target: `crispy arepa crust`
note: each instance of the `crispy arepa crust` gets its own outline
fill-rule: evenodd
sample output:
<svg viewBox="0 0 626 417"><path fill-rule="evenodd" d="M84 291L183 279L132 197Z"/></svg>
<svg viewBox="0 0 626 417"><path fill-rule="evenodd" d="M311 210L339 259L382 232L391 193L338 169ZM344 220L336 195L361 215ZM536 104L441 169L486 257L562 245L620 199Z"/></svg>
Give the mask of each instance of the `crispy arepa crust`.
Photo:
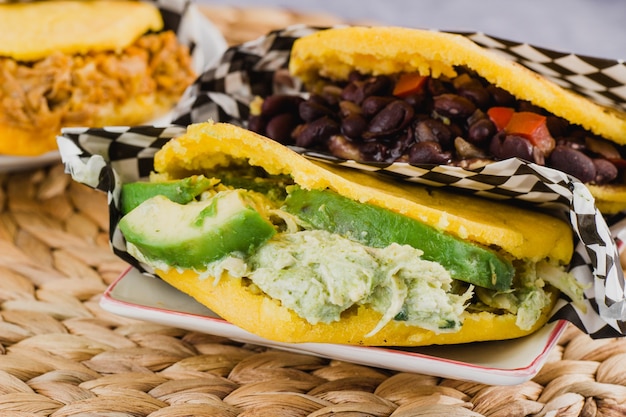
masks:
<svg viewBox="0 0 626 417"><path fill-rule="evenodd" d="M186 134L170 141L156 154L154 168L160 180L183 178L191 174L202 173L217 167L225 167L245 161L251 165L263 167L269 174L290 174L296 183L307 189L330 189L355 200L384 207L429 224L465 239L502 248L516 258L536 261L548 258L568 264L573 252L572 235L568 225L550 216L497 202L436 190L427 190L422 186L389 182L368 174L311 161L272 140L230 124L208 122L188 126ZM438 334L398 322L390 323L372 337L365 337L377 324L382 315L363 307L354 308L344 313L340 322L313 326L290 310L248 286L244 280L223 276L216 285L213 278L201 279L197 272L172 270L156 272L168 283L193 297L230 322L268 339L287 342L322 342L377 345L414 346L437 344L453 344L486 340L510 339L532 333L548 321L549 307L531 330L521 330L515 324L516 316L512 314L498 315L486 312L465 314L465 323L459 332Z"/></svg>
<svg viewBox="0 0 626 417"><path fill-rule="evenodd" d="M481 47L464 36L442 32L396 27L349 27L324 30L296 40L292 49L290 61L290 72L310 84L321 75L333 79L345 80L352 69L372 75L414 72L435 77L456 75L454 66L464 66L471 69L491 83L508 91L519 99L526 100L550 112L620 145L626 145L626 113L596 103L584 97L566 89L513 61ZM608 186L589 187L603 213L613 213L626 209L626 183Z"/></svg>
<svg viewBox="0 0 626 417"><path fill-rule="evenodd" d="M70 55L101 51L119 51L133 43L141 35L149 31L160 31L164 25L159 10L151 4L139 1L70 1L42 1L0 5L0 55L10 57L19 61L33 61L41 59L57 51Z"/></svg>

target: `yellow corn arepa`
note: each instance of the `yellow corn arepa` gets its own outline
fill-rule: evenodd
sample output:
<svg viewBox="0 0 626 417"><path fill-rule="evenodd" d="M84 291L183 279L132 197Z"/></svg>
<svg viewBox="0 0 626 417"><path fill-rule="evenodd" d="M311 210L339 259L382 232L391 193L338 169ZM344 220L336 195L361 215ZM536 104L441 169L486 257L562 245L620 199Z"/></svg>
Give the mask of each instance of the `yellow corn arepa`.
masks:
<svg viewBox="0 0 626 417"><path fill-rule="evenodd" d="M565 89L534 72L513 61L481 47L464 36L433 31L394 27L349 27L324 30L298 39L293 46L290 61L290 72L307 83L312 83L320 75L340 80L347 79L349 72L355 70L372 75L416 72L435 77L456 75L454 66L464 66L471 69L491 83L508 91L519 99L526 100L550 112L620 145L626 145L626 113L600 105L580 95ZM606 213L613 213L626 209L626 183L610 186L598 186L590 187L592 193L598 201L598 207Z"/></svg>
<svg viewBox="0 0 626 417"><path fill-rule="evenodd" d="M313 162L270 139L230 124L208 122L190 125L186 134L167 143L155 156L154 168L156 172L165 174L171 179L182 178L218 167L226 167L237 161L247 161L250 165L257 166L274 175L286 174L291 176L297 184L306 189L330 189L354 200L379 206L418 220L464 239L486 245L495 245L516 258L534 261L549 258L565 264L569 262L573 251L571 231L568 225L551 216L523 209L502 203L401 182L385 181L380 177L364 173L357 170Z"/></svg>
<svg viewBox="0 0 626 417"><path fill-rule="evenodd" d="M480 46L464 36L441 32L397 27L356 27L352 27L323 30L296 40L292 49L290 61L290 72L309 83L320 75L336 79L346 79L352 69L372 75L414 72L435 77L456 75L454 66L465 66L471 69L491 83L508 91L519 99L526 100L555 114L619 144L626 144L626 114L600 105L561 87L527 68Z"/></svg>
<svg viewBox="0 0 626 417"><path fill-rule="evenodd" d="M91 118L93 126L126 125L130 126L145 123L147 119L159 117L167 113L172 106L174 101L172 97L153 94L145 94L128 98L124 103L118 104L111 102L106 105L100 105L95 111ZM19 126L0 122L0 155L37 156L56 149L56 136L59 132L60 126L56 123L46 126L29 129Z"/></svg>
<svg viewBox="0 0 626 417"><path fill-rule="evenodd" d="M172 269L168 271L156 271L160 277L174 287L191 296L226 320L250 332L270 340L289 343L311 342L377 346L424 346L436 344L456 344L480 341L513 339L533 333L546 323L550 308L545 309L542 315L530 330L522 330L516 326L516 316L512 314L497 315L489 312L463 313L463 325L459 331L454 333L438 333L409 325L393 320L372 336L366 337L382 318L381 314L363 306L353 307L344 312L340 321L328 324L322 323L312 325L291 310L281 306L279 302L249 289L244 280L224 277L215 285L213 279L200 279L197 273L190 270L182 271Z"/></svg>
<svg viewBox="0 0 626 417"><path fill-rule="evenodd" d="M611 185L595 185L587 184L588 188L595 199L597 208L603 213L608 214L615 214L626 209L626 185L617 184Z"/></svg>
<svg viewBox="0 0 626 417"><path fill-rule="evenodd" d="M45 57L56 51L68 54L82 54L94 51L118 51L133 43L138 37L150 30L157 31L162 29L163 23L161 15L157 8L150 4L139 1L45 1L0 5L0 56L6 56L21 61L34 61Z"/></svg>
<svg viewBox="0 0 626 417"><path fill-rule="evenodd" d="M487 245L500 247L518 259L538 260L548 258L568 264L573 252L572 235L568 225L548 215L532 212L504 204L440 190L430 190L418 185L390 182L370 174L311 161L272 140L229 124L207 122L189 126L186 134L170 141L155 156L154 169L162 179L176 179L245 161L270 173L291 175L295 182L306 189L330 189L355 200L380 206L419 220L465 239ZM213 279L201 279L195 271L156 271L168 283L193 297L227 320L247 330L273 340L288 342L308 341L376 345L412 345L449 344L485 340L507 339L527 335L546 323L549 308L531 330L523 331L515 325L516 316L511 314L497 316L491 313L466 314L462 330L453 334L439 334L393 321L372 337L364 338L382 318L380 314L362 307L349 309L337 323L312 325L275 301L247 287L246 280L224 277L215 285Z"/></svg>

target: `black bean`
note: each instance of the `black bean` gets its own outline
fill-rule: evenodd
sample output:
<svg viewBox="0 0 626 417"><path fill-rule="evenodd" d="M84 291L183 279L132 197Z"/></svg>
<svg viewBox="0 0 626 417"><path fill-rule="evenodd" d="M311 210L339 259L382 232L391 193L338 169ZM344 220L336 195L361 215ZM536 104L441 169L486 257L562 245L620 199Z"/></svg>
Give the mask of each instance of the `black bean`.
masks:
<svg viewBox="0 0 626 417"><path fill-rule="evenodd" d="M373 96L369 96L362 102L361 107L362 114L367 117L371 117L379 112L390 103L396 99L393 97Z"/></svg>
<svg viewBox="0 0 626 417"><path fill-rule="evenodd" d="M596 166L591 158L579 151L563 145L557 145L549 157L549 166L578 178L582 183L587 183L595 180L596 176Z"/></svg>
<svg viewBox="0 0 626 417"><path fill-rule="evenodd" d="M544 110L530 102L525 100L521 100L518 104L518 108L517 111L521 111L532 112L538 114L545 114Z"/></svg>
<svg viewBox="0 0 626 417"><path fill-rule="evenodd" d="M331 136L339 133L339 128L338 123L326 116L303 125L296 136L295 141L296 145L302 147L310 147L325 143Z"/></svg>
<svg viewBox="0 0 626 417"><path fill-rule="evenodd" d="M394 139L388 146L389 157L393 161L397 160L403 156L406 152L409 147L415 143L414 140L413 133L410 129L406 129L401 135L397 135Z"/></svg>
<svg viewBox="0 0 626 417"><path fill-rule="evenodd" d="M418 122L415 126L414 134L417 142L424 142L429 141L436 142L446 148L447 148L451 145L453 137L451 130L440 120L430 118L426 118Z"/></svg>
<svg viewBox="0 0 626 417"><path fill-rule="evenodd" d="M429 113L428 109L431 103L427 94L423 92L406 95L403 99L417 111L423 111Z"/></svg>
<svg viewBox="0 0 626 417"><path fill-rule="evenodd" d="M349 159L360 161L364 159L357 145L353 142L341 135L332 135L327 142L327 146L332 155L340 158Z"/></svg>
<svg viewBox="0 0 626 417"><path fill-rule="evenodd" d="M306 122L310 122L316 119L320 118L324 116L332 116L335 112L331 109L317 102L311 100L307 100L300 103L298 109L299 116Z"/></svg>
<svg viewBox="0 0 626 417"><path fill-rule="evenodd" d="M474 85L470 85L468 86L463 86L460 88L458 90L459 95L468 99L474 103L477 107L484 108L488 107L491 98L489 93L486 88L481 85L476 86Z"/></svg>
<svg viewBox="0 0 626 417"><path fill-rule="evenodd" d="M478 147L467 141L461 137L456 137L454 141L454 146L456 153L459 158L466 159L483 159L488 158L484 150Z"/></svg>
<svg viewBox="0 0 626 417"><path fill-rule="evenodd" d="M584 137L581 136L579 137L575 135L569 135L564 137L560 137L556 142L556 146L562 145L584 152L586 149L586 145Z"/></svg>
<svg viewBox="0 0 626 417"><path fill-rule="evenodd" d="M284 94L275 94L264 99L261 108L261 114L266 117L270 118L279 114L288 112L297 114L297 110L300 103L305 100L302 97Z"/></svg>
<svg viewBox="0 0 626 417"><path fill-rule="evenodd" d="M463 127L456 123L451 123L446 125L450 131L453 138L459 136L463 137L465 133Z"/></svg>
<svg viewBox="0 0 626 417"><path fill-rule="evenodd" d="M475 104L466 98L456 94L442 94L434 97L434 110L439 114L446 117L455 118L466 118L472 115L476 109Z"/></svg>
<svg viewBox="0 0 626 417"><path fill-rule="evenodd" d="M373 95L377 95L382 96L391 95L393 87L393 83L390 77L383 75L370 78L365 82L364 86L365 96L368 97Z"/></svg>
<svg viewBox="0 0 626 417"><path fill-rule="evenodd" d="M308 101L319 105L321 106L328 107L332 106L328 99L328 95L322 94L312 93L307 100ZM324 91L328 88L324 87Z"/></svg>
<svg viewBox="0 0 626 417"><path fill-rule="evenodd" d="M347 100L343 100L339 102L339 109L341 117L347 117L353 115L361 115L362 113L361 107L360 107L355 103Z"/></svg>
<svg viewBox="0 0 626 417"><path fill-rule="evenodd" d="M427 142L421 142L413 144L409 151L408 158L409 164L447 164L451 162L452 158L450 153L443 151L440 145L435 142L429 141Z"/></svg>
<svg viewBox="0 0 626 417"><path fill-rule="evenodd" d="M556 138L561 137L566 135L570 123L566 120L557 116L549 115L546 119L546 125L552 137Z"/></svg>
<svg viewBox="0 0 626 417"><path fill-rule="evenodd" d="M353 114L346 117L342 119L341 124L341 133L350 138L355 139L361 138L361 137L368 127L368 121L362 116L357 114Z"/></svg>
<svg viewBox="0 0 626 417"><path fill-rule="evenodd" d="M254 132L261 134L265 134L266 121L267 120L259 115L250 115L248 119L248 129Z"/></svg>
<svg viewBox="0 0 626 417"><path fill-rule="evenodd" d="M365 79L366 77L365 75L356 70L352 70L349 74L348 79L349 82L357 81L361 81Z"/></svg>
<svg viewBox="0 0 626 417"><path fill-rule="evenodd" d="M476 122L481 119L489 119L489 118L486 113L479 108L477 108L472 115L467 118L466 122L468 126Z"/></svg>
<svg viewBox="0 0 626 417"><path fill-rule="evenodd" d="M395 100L390 103L373 117L368 126L368 130L364 136L369 138L391 134L397 132L407 126L414 114L413 108L405 102L401 100Z"/></svg>
<svg viewBox="0 0 626 417"><path fill-rule="evenodd" d="M271 118L267 123L265 130L266 135L276 141L283 144L288 144L292 143L292 139L291 134L295 127L298 125L299 121L297 117L290 113L282 113Z"/></svg>
<svg viewBox="0 0 626 417"><path fill-rule="evenodd" d="M447 93L451 91L445 83L439 79L435 79L429 77L426 84L427 90L431 95L431 96L435 96Z"/></svg>
<svg viewBox="0 0 626 417"><path fill-rule="evenodd" d="M622 158L622 157L615 143L612 143L607 140L601 138L590 136L585 136L585 142L586 148L589 152L588 155L597 155L597 157L606 159L611 160L617 160Z"/></svg>
<svg viewBox="0 0 626 417"><path fill-rule="evenodd" d="M535 162L535 154L532 143L523 137L515 135L495 135L491 141L489 150L497 159L504 159L516 157L531 162Z"/></svg>
<svg viewBox="0 0 626 417"><path fill-rule="evenodd" d="M360 144L359 149L364 161L375 162L391 162L389 156L389 152L388 148L384 143L380 142L373 141L371 142L367 142Z"/></svg>
<svg viewBox="0 0 626 417"><path fill-rule="evenodd" d="M486 142L492 138L496 134L497 130L494 124L490 119L486 118L480 118L472 123L468 128L468 134L466 139L473 144L481 144Z"/></svg>
<svg viewBox="0 0 626 417"><path fill-rule="evenodd" d="M616 166L611 162L605 159L601 158L592 159L596 169L596 174L594 180L596 184L600 185L608 183L616 179L618 175L618 170Z"/></svg>
<svg viewBox="0 0 626 417"><path fill-rule="evenodd" d="M326 106L327 105L333 107L337 105L340 100L341 92L342 92L342 88L338 86L327 85L322 88L322 92L318 95L324 100Z"/></svg>
<svg viewBox="0 0 626 417"><path fill-rule="evenodd" d="M346 85L343 89L340 96L340 100L346 100L351 101L360 105L366 97L364 87L364 81L353 81Z"/></svg>
<svg viewBox="0 0 626 417"><path fill-rule="evenodd" d="M494 103L499 106L513 106L515 103L515 98L512 94L505 90L501 88L491 84L485 87L490 94Z"/></svg>
<svg viewBox="0 0 626 417"><path fill-rule="evenodd" d="M392 82L390 78L385 76L379 76L375 77L371 77L365 80L357 80L349 83L341 92L341 99L350 101L361 104L365 98L374 95L389 95L391 92Z"/></svg>

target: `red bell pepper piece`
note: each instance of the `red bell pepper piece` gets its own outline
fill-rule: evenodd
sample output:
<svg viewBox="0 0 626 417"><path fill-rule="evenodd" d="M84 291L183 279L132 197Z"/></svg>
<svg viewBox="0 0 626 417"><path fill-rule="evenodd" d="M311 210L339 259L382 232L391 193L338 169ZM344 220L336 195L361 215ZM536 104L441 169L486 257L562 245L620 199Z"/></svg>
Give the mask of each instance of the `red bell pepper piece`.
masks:
<svg viewBox="0 0 626 417"><path fill-rule="evenodd" d="M487 114L496 127L498 131L503 130L509 122L514 112L514 109L509 107L492 107L487 110Z"/></svg>
<svg viewBox="0 0 626 417"><path fill-rule="evenodd" d="M427 76L423 76L417 73L407 73L401 75L396 83L394 87L393 94L395 96L403 98L413 94L419 93L423 88L425 84L428 77Z"/></svg>
<svg viewBox="0 0 626 417"><path fill-rule="evenodd" d="M517 135L528 139L531 143L542 151L545 155L549 155L555 146L555 141L552 137L547 127L546 121L546 117L536 113L535 112L514 112L504 129L507 134Z"/></svg>

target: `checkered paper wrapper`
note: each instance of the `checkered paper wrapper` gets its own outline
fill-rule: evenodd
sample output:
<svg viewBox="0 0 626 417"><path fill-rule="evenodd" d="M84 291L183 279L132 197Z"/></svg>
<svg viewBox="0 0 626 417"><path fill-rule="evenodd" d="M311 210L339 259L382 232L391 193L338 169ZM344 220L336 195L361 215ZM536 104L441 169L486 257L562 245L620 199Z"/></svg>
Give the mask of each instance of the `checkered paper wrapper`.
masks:
<svg viewBox="0 0 626 417"><path fill-rule="evenodd" d="M111 223L111 241L114 252L136 268L150 273L149 268L140 264L126 252L124 239L117 227L120 218L119 205L120 184L147 178L152 170L154 153L172 138L184 133L186 125L211 119L246 126L250 101L256 96L265 96L280 92L298 93L301 89L300 82L289 77L286 71L290 50L295 39L320 29L304 26L296 26L269 33L266 37L228 49L216 65L206 70L187 91L174 112L174 124L164 127L147 126L94 129L65 129L58 140L63 162L75 180L108 193ZM575 252L568 270L581 282L586 285L584 309L577 308L563 295L551 315L551 320L567 320L594 338L620 337L626 334L626 291L623 271L620 265L617 235L623 234L626 239L626 215L622 214L610 219L604 218L597 208L589 191L581 182L561 172L517 159L500 161L472 171L446 166L414 166L403 163L385 164L366 164L340 159L315 151L292 147L297 152L308 158L334 163L403 181L414 182L432 186L464 190L482 198L501 200L512 200L544 210L569 222L575 238ZM626 68L619 62L572 56L474 33L464 35L489 48L496 48L536 70L542 66L548 68L551 79L557 72L557 66L580 62L595 63L598 73L604 68L616 68L615 74L626 73ZM559 72L559 84L572 88L605 104L624 107L617 84L626 85L626 80L613 80L603 89L593 87L592 83L581 83L574 67ZM583 65L584 74L591 75L587 67ZM589 79L603 79L592 75Z"/></svg>

